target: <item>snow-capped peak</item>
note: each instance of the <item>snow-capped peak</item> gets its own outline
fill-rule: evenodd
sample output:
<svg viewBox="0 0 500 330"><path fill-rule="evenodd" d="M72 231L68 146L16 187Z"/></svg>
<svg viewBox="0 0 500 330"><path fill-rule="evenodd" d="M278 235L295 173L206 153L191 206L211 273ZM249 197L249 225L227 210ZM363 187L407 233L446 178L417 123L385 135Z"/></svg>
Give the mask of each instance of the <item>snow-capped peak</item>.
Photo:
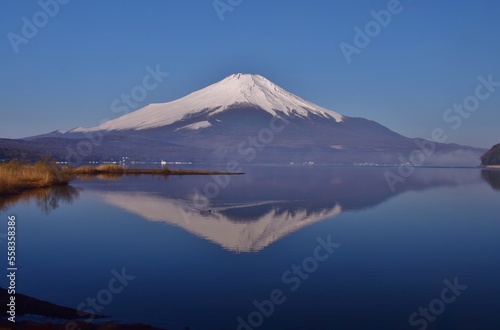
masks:
<svg viewBox="0 0 500 330"><path fill-rule="evenodd" d="M290 116L308 117L310 114L336 120L338 122L342 121L342 115L309 102L287 91L260 75L239 73L231 75L216 83L174 101L163 103L151 104L143 108L90 129L78 128L70 132L94 130L139 130L166 126L201 112L212 109L210 116L224 111L233 106L240 104L248 104L260 108L277 117Z"/></svg>

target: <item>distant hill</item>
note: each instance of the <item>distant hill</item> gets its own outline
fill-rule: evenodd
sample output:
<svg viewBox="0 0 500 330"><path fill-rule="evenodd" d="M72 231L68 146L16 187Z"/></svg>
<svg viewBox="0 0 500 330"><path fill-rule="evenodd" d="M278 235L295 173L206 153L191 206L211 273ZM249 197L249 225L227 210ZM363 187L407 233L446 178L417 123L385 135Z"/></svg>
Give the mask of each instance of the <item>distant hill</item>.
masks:
<svg viewBox="0 0 500 330"><path fill-rule="evenodd" d="M482 163L480 164L483 166L489 166L496 165L500 166L500 144L498 144L494 146L484 154L481 158Z"/></svg>

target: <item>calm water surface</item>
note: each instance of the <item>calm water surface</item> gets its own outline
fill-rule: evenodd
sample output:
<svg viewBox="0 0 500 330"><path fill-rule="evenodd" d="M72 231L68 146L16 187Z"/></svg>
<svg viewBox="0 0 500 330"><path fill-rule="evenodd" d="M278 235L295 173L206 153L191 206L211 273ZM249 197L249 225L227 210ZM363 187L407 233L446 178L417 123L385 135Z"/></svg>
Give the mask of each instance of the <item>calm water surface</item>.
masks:
<svg viewBox="0 0 500 330"><path fill-rule="evenodd" d="M99 311L123 322L139 322L170 329L400 329L499 329L500 285L500 170L422 168L391 191L383 174L388 170L397 173L397 169L324 167L246 167L247 175L217 178L202 176L170 177L132 176L74 181L71 187L43 190L0 201L0 216L17 215L18 289L26 295L61 305L76 308L108 286L113 268L135 277ZM5 239L0 244L6 248Z"/></svg>

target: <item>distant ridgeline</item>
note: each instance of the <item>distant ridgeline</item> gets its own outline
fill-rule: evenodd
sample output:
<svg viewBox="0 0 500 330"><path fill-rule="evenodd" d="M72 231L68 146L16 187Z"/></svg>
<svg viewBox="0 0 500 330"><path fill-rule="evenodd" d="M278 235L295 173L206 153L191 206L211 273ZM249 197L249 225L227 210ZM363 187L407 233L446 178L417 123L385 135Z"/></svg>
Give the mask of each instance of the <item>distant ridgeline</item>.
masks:
<svg viewBox="0 0 500 330"><path fill-rule="evenodd" d="M482 164L480 165L484 166L487 166L496 165L500 166L500 144L498 144L494 146L484 154L481 158Z"/></svg>

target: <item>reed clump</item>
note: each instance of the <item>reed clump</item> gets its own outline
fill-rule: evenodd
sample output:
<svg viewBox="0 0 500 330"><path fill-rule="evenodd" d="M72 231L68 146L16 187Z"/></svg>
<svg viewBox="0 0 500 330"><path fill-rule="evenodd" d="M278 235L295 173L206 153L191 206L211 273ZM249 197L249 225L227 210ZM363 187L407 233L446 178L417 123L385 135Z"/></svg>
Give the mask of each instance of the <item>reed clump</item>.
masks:
<svg viewBox="0 0 500 330"><path fill-rule="evenodd" d="M20 192L28 189L48 187L62 185L66 185L72 180L73 176L69 170L58 167L54 163L40 162L33 164L26 164L15 160L0 165L0 194L11 194Z"/></svg>
<svg viewBox="0 0 500 330"><path fill-rule="evenodd" d="M125 170L122 166L114 164L101 164L103 165L93 166L89 165L85 166L82 166L71 169L71 172L76 175L86 175L109 174L120 174L125 172Z"/></svg>

